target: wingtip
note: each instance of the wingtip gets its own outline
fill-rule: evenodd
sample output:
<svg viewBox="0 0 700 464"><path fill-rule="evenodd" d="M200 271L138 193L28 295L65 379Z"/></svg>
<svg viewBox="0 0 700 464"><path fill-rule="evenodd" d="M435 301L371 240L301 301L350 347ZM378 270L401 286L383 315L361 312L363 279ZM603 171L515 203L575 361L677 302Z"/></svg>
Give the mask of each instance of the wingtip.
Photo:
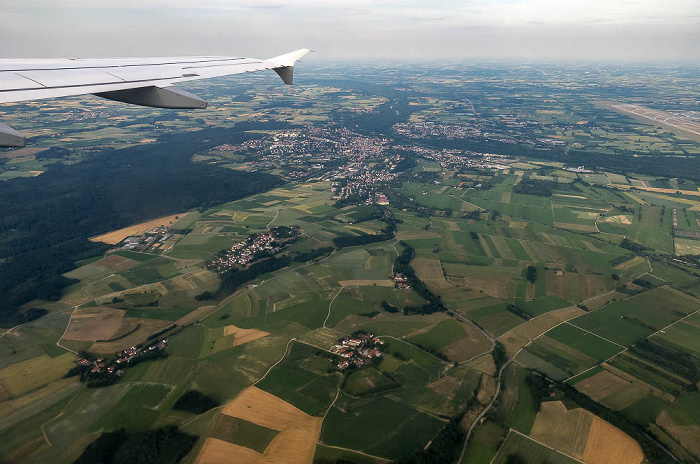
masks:
<svg viewBox="0 0 700 464"><path fill-rule="evenodd" d="M304 48L281 55L271 58L268 61L272 62L276 67L287 67L294 66L295 62L311 51L308 49Z"/></svg>

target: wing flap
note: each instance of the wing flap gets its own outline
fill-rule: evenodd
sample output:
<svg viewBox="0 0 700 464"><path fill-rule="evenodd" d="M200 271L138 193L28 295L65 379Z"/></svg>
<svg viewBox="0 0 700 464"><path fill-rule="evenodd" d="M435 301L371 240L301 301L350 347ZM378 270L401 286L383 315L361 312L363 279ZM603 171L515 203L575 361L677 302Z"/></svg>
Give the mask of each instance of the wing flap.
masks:
<svg viewBox="0 0 700 464"><path fill-rule="evenodd" d="M47 88L66 87L80 87L88 85L94 85L115 83L121 80L110 74L98 69L59 69L57 70L41 70L16 72L15 74L31 80L42 86Z"/></svg>
<svg viewBox="0 0 700 464"><path fill-rule="evenodd" d="M38 87L37 83L31 80L24 77L11 72L0 72L0 89L17 90L21 90L30 89Z"/></svg>

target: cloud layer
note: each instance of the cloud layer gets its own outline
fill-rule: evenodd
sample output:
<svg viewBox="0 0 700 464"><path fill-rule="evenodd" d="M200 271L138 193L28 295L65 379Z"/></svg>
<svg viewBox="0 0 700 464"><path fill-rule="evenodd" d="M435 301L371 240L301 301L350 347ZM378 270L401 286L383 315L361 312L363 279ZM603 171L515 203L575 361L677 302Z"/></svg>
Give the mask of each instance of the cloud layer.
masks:
<svg viewBox="0 0 700 464"><path fill-rule="evenodd" d="M441 0L354 0L350 2L337 0L118 0L3 0L0 4L0 44L0 57L238 54L264 56L303 46L315 49L319 59L375 58L386 59L546 58L650 60L700 60L700 0Z"/></svg>

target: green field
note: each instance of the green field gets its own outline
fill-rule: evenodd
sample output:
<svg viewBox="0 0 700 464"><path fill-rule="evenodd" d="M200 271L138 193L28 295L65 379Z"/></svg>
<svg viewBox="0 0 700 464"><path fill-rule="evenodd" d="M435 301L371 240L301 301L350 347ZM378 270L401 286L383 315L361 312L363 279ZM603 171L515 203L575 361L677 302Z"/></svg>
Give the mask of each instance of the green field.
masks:
<svg viewBox="0 0 700 464"><path fill-rule="evenodd" d="M452 343L459 341L467 335L465 329L460 323L453 319L448 319L440 322L427 332L422 334L407 338L406 341L414 344L428 346L435 350L439 350Z"/></svg>
<svg viewBox="0 0 700 464"><path fill-rule="evenodd" d="M2 152L0 179L29 176L29 170L50 171L38 177L5 182L11 187L51 181L54 162L66 176L103 152L140 146L153 155L166 146L194 167L273 174L282 181L270 190L240 199L231 190L194 202L187 200L188 184L176 192L131 192L135 201L113 204L90 228L120 227L171 200L188 213L173 226L175 234L160 245L132 251L57 245L43 255L67 271L72 263L60 253L79 253L62 291L32 281L29 293L47 300L20 301L14 330L0 334L0 462L73 462L99 433L123 428L135 433L172 424L201 436L197 446L182 462L196 463L203 440L213 437L263 454L279 432L213 410L200 415L171 408L186 390L199 390L223 406L253 385L324 421L315 458L373 464L409 459L413 451L428 449L431 462L440 462L438 434L451 418L475 417L496 391L493 356L482 355L498 337L516 357L502 375L499 396L471 437L463 464L504 464L513 453L529 464L570 464L574 461L519 434L530 434L537 412L535 372L593 394L601 405L648 431L685 460L677 432L690 434L700 423L696 385L700 347L700 280L696 260L688 255L700 232L700 197L673 192L677 189L698 190L698 142L600 106L600 89L608 89L606 99L647 104L669 112L686 111L685 103L698 100L696 80L679 68L639 70L624 67L587 74L557 67L540 70L491 64L487 68L447 66L435 71L378 72L364 65L347 74L343 67L324 68L315 81L292 94L266 82L241 87L233 97L224 84L193 84L213 105L202 113L147 113L109 106L86 99L8 107L4 119L60 117L59 129L45 128L35 134L36 147ZM247 268L241 263L229 275L218 275L207 267L214 256L250 235L278 225L299 226L301 233L277 255L290 258L290 265L239 284L234 294L218 291L220 283ZM181 320L182 326L168 328L167 357L128 367L116 385L86 389L78 378L62 379L77 357L62 347L108 357ZM383 356L373 365L341 373L328 348L358 329L374 333L384 339ZM423 282L404 290L393 283L395 262L409 244L416 252L410 265ZM20 249L54 245L51 233L38 241L9 213L5 240L27 236ZM81 107L108 114L114 121L91 126L64 119ZM80 333L82 319L103 317L107 342L94 343L89 330ZM587 312L566 322L564 309L577 305ZM591 173L570 172L577 159L596 159L585 164ZM21 321L41 307L49 313L24 325ZM396 234L374 243L358 244L384 231ZM633 100L611 90L628 88L635 81ZM345 85L349 74L374 85ZM339 250L337 238L358 240ZM647 186L672 189L671 193L644 191ZM537 270L533 283L526 280L529 265ZM42 279L40 262L27 261ZM42 144L58 150L33 154ZM464 315L481 330L459 322ZM372 204L382 193L389 204ZM399 310L386 312L383 300Z"/></svg>
<svg viewBox="0 0 700 464"><path fill-rule="evenodd" d="M608 359L623 350L623 348L582 330L569 324L562 324L547 332L546 336L554 339L600 361Z"/></svg>
<svg viewBox="0 0 700 464"><path fill-rule="evenodd" d="M323 415L330 405L336 394L341 378L340 374L330 369L330 360L323 358L317 359L322 362L313 364L322 364L327 370L312 369L308 362L317 358L317 349L300 343L295 343L287 357L271 371L267 375L257 386L262 389L277 396L310 415Z"/></svg>
<svg viewBox="0 0 700 464"><path fill-rule="evenodd" d="M213 426L210 437L226 441L235 444L250 448L260 453L263 453L272 440L277 436L279 432L247 421L239 418L229 416L221 413Z"/></svg>
<svg viewBox="0 0 700 464"><path fill-rule="evenodd" d="M416 449L422 449L442 427L444 423L407 405L382 396L366 401L360 401L341 396L337 404L329 412L322 431L321 442L326 445L344 447L391 459L396 459L406 456ZM369 428L366 424L373 424Z"/></svg>
<svg viewBox="0 0 700 464"><path fill-rule="evenodd" d="M658 288L620 302L615 302L597 311L576 318L571 323L622 345L628 346L646 337L686 315L698 309L698 301L663 288Z"/></svg>
<svg viewBox="0 0 700 464"><path fill-rule="evenodd" d="M343 390L350 395L355 396L360 396L392 389L396 388L400 385L376 369L372 368L365 368L351 373L346 380L344 385Z"/></svg>

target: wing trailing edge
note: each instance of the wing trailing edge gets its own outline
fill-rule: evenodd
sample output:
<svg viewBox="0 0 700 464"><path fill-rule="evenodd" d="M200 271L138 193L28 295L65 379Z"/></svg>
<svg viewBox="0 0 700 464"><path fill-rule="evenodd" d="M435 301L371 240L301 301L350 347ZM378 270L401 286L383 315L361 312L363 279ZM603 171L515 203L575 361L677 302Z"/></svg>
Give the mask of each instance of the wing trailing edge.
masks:
<svg viewBox="0 0 700 464"><path fill-rule="evenodd" d="M24 60L0 60L0 104L90 94L125 103L151 107L181 109L202 109L207 107L207 102L179 88L175 84L190 81L265 70L274 70L286 84L292 84L295 63L311 50L301 49L268 59L233 57L197 57L104 59ZM26 140L22 134L0 122L0 147L16 147L25 145Z"/></svg>

